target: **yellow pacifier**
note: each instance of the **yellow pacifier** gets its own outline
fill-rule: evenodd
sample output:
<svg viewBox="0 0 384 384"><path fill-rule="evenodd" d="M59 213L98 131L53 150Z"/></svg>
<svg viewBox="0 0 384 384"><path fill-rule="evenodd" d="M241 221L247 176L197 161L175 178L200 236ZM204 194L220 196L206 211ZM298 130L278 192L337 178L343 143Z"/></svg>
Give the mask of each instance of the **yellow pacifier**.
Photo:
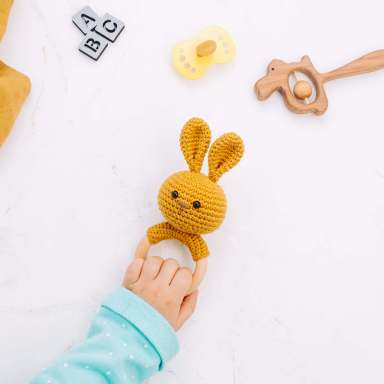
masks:
<svg viewBox="0 0 384 384"><path fill-rule="evenodd" d="M202 31L196 38L178 43L173 49L172 54L173 63L177 71L184 77L191 80L197 79L203 76L210 67L215 64L222 64L227 63L235 56L236 50L235 44L230 35L222 27L212 26Z"/></svg>

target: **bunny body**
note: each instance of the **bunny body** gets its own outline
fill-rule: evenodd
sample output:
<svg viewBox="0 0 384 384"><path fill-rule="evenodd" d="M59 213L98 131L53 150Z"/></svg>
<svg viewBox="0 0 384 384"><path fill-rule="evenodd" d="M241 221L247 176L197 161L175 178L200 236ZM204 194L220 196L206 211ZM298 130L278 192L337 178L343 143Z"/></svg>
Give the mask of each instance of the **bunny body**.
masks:
<svg viewBox="0 0 384 384"><path fill-rule="evenodd" d="M209 171L208 175L201 173L202 164L209 147L211 136L210 130L206 122L199 118L192 118L185 124L180 137L180 145L190 171L180 171L167 178L160 188L158 196L158 203L160 210L167 221L149 228L147 232L147 237L150 243L154 244L167 239L177 239L188 247L195 261L209 256L209 248L201 236L203 234L212 232L218 228L224 220L227 208L227 203L224 191L217 183L222 174L226 172L237 164L243 155L244 147L241 138L233 133L224 134L213 143L208 155Z"/></svg>

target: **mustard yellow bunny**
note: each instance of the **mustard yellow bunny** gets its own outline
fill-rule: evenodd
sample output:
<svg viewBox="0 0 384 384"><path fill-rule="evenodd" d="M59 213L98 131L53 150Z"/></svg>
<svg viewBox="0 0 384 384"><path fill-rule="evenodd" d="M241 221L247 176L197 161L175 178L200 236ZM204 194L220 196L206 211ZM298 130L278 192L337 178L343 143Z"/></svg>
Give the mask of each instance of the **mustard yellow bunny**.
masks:
<svg viewBox="0 0 384 384"><path fill-rule="evenodd" d="M221 176L235 166L240 160L244 151L244 146L241 138L236 133L227 133L218 138L212 145L209 151L208 158L209 171L208 176L201 172L202 165L210 144L211 134L209 127L205 121L199 118L192 118L186 123L181 132L180 145L186 161L189 167L189 171L181 171L174 174L164 181L158 195L158 205L163 215L167 221L149 228L147 232L148 243L154 244L164 239L177 239L188 247L194 260L197 261L208 256L209 252L207 245L201 236L217 229L223 221L226 213L227 204L224 192L217 182Z"/></svg>
<svg viewBox="0 0 384 384"><path fill-rule="evenodd" d="M0 147L8 135L19 112L25 99L30 91L30 80L24 75L8 66L4 63L0 61ZM0 0L0 41L4 34L6 29L9 14L13 1L14 0Z"/></svg>

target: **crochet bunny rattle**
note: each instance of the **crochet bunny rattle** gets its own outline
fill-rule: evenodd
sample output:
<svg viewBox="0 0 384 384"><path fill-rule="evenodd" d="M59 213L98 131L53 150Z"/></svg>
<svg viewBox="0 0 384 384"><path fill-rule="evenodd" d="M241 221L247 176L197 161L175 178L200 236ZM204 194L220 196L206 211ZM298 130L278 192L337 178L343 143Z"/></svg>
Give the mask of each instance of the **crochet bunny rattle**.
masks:
<svg viewBox="0 0 384 384"><path fill-rule="evenodd" d="M146 258L151 245L167 239L174 239L178 240L188 247L196 264L190 293L197 289L206 272L209 250L201 235L212 232L220 226L224 219L227 205L224 191L217 183L220 177L236 165L240 160L244 151L244 146L241 138L236 133L227 133L218 138L212 145L209 151L208 158L209 172L207 176L201 172L202 165L210 144L211 134L208 124L200 118L192 118L183 127L180 138L180 145L185 159L189 167L189 171L181 171L172 175L164 181L158 194L158 203L160 210L167 221L153 226L147 230L147 235L140 243L136 252L136 258Z"/></svg>

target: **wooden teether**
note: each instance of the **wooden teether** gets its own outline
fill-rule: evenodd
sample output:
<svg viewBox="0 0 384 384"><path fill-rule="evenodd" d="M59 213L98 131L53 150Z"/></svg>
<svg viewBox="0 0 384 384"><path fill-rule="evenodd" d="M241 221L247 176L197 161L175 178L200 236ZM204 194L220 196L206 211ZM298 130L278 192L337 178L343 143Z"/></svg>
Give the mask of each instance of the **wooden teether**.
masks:
<svg viewBox="0 0 384 384"><path fill-rule="evenodd" d="M204 278L207 271L208 263L208 258L204 258L196 261L195 268L193 273L192 282L190 289L189 288L188 294L193 293L198 287ZM139 258L146 259L151 245L147 237L146 237L141 240L136 250L135 258Z"/></svg>
<svg viewBox="0 0 384 384"><path fill-rule="evenodd" d="M332 71L324 73L320 73L316 70L308 56L303 56L300 62L289 63L276 59L272 60L267 69L267 75L256 82L255 89L257 96L260 100L266 100L274 91L279 91L282 95L286 105L290 110L296 113L306 113L311 112L320 115L326 111L328 106L328 100L325 92L324 85L328 81L375 71L384 68L384 50L377 50ZM292 90L289 83L289 77L296 72L300 72L307 76L312 81L316 94L313 101L308 101L312 95L313 89L308 81L301 80L296 83Z"/></svg>

